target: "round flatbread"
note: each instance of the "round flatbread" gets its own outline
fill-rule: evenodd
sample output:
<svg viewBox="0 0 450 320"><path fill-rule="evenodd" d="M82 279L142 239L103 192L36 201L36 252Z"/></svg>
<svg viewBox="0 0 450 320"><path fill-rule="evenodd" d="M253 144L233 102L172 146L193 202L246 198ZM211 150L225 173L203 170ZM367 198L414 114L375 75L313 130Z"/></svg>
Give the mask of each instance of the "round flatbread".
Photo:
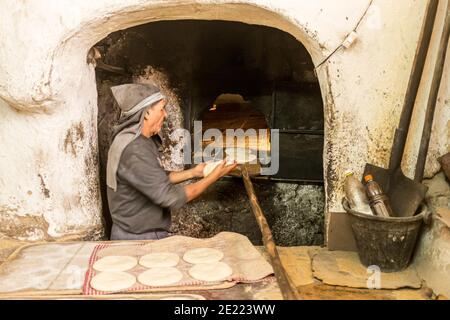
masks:
<svg viewBox="0 0 450 320"><path fill-rule="evenodd" d="M214 162L211 162L206 164L205 168L203 170L203 176L206 177L212 172L213 172L216 167L222 163L222 161L218 161Z"/></svg>
<svg viewBox="0 0 450 320"><path fill-rule="evenodd" d="M138 276L138 280L141 284L149 286L166 286L174 284L180 281L183 277L182 273L178 269L171 267L165 268L153 268L142 273Z"/></svg>
<svg viewBox="0 0 450 320"><path fill-rule="evenodd" d="M197 280L213 282L224 280L231 275L233 272L229 265L223 262L215 262L217 263L202 264L198 264L192 267L189 271L189 275Z"/></svg>
<svg viewBox="0 0 450 320"><path fill-rule="evenodd" d="M92 288L99 291L110 292L114 292L127 289L133 286L136 282L136 278L132 275L128 273L124 272L102 272L92 278L90 284Z"/></svg>
<svg viewBox="0 0 450 320"><path fill-rule="evenodd" d="M139 264L147 268L170 267L174 267L178 265L179 261L179 257L177 254L171 253L152 253L144 256L139 260Z"/></svg>
<svg viewBox="0 0 450 320"><path fill-rule="evenodd" d="M216 168L218 166L223 162L221 161L213 161L215 162L211 162L207 163L203 170L203 176L206 177L213 172ZM227 160L225 165L228 166L233 164L233 159L225 159Z"/></svg>
<svg viewBox="0 0 450 320"><path fill-rule="evenodd" d="M227 158L231 161L236 161L236 163L241 164L248 163L252 163L257 159L256 155L250 152L251 151L247 149L235 148L227 148L225 151Z"/></svg>
<svg viewBox="0 0 450 320"><path fill-rule="evenodd" d="M183 257L183 260L189 263L194 264L212 263L220 261L224 256L224 254L220 251L216 249L206 248L200 248L196 249L193 249L186 252Z"/></svg>
<svg viewBox="0 0 450 320"><path fill-rule="evenodd" d="M99 260L94 263L93 268L98 271L104 271L117 272L130 270L136 266L138 262L136 258L128 256L108 256Z"/></svg>

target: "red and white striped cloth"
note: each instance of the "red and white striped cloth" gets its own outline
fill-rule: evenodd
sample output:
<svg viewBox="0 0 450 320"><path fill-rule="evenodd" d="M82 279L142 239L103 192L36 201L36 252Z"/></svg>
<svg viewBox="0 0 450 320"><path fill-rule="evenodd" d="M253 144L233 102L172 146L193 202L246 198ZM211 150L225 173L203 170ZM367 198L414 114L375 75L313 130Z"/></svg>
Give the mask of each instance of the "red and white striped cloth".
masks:
<svg viewBox="0 0 450 320"><path fill-rule="evenodd" d="M253 261L255 268L243 268L241 264L249 261L247 260L243 261L234 257L232 244L236 245L236 243L224 241L219 249L224 251L225 255L223 262L227 263L233 270L233 274L227 278L219 282L214 282L200 281L190 277L188 271L192 265L180 259L180 263L177 267L183 274L183 279L175 285L160 287L145 286L137 281L132 287L123 290L112 292L107 292L99 291L91 287L90 283L93 277L99 273L93 267L96 261L105 256L98 256L102 250L110 247L131 246L128 244L100 244L95 247L89 260L89 265L84 279L83 290L83 295L105 295L121 293L142 293L160 291L162 289L187 290L192 286L204 288L205 290L224 287L226 283L231 287L239 282L244 283L255 283L263 280L273 274L273 270L264 258L258 253L260 257ZM191 239L206 245L206 242L215 238L226 237L237 239L241 243L247 246L247 253L251 250L256 250L249 242L247 243L237 235L223 233L211 239ZM182 241L183 246L181 247L175 243L169 251L173 251L181 256L191 246L183 237L178 241ZM149 270L139 265L127 272L138 278L138 275L147 270ZM145 248L146 243L133 244L138 249ZM152 251L146 252L144 249L143 253L149 253ZM261 269L259 266L263 266L262 270L254 270ZM171 240L165 239L166 243ZM140 255L134 256L139 259ZM214 245L209 247L215 247ZM190 238L185 239L190 240Z"/></svg>

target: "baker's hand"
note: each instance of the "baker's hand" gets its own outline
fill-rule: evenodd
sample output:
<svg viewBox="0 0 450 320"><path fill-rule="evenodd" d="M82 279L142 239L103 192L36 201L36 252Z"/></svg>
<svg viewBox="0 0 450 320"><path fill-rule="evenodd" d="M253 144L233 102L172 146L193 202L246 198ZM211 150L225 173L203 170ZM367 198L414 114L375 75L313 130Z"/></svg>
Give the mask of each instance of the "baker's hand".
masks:
<svg viewBox="0 0 450 320"><path fill-rule="evenodd" d="M229 161L225 160L224 160L212 171L211 175L215 175L213 176L217 178L215 179L219 179L224 176L228 174L237 167L238 164L234 161L230 163Z"/></svg>
<svg viewBox="0 0 450 320"><path fill-rule="evenodd" d="M203 173L205 166L206 168L206 163L201 163L192 169L193 176L197 178L201 178L205 175Z"/></svg>

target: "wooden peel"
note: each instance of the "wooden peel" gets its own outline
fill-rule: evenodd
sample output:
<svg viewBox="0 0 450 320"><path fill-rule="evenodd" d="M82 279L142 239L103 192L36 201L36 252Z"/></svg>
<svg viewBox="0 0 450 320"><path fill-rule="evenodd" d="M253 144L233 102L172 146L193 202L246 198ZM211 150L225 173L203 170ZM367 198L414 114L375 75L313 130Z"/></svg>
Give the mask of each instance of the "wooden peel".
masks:
<svg viewBox="0 0 450 320"><path fill-rule="evenodd" d="M301 300L301 298L296 287L283 266L280 259L272 233L257 198L248 172L247 165L242 165L241 169L244 182L250 201L252 209L262 234L263 242L269 256L277 280L284 299L287 300Z"/></svg>
<svg viewBox="0 0 450 320"><path fill-rule="evenodd" d="M250 177L254 177L262 175L261 174L261 165L259 164L245 164L248 173ZM242 170L241 168L245 165L238 165L235 169L231 171L228 175L234 177L242 177Z"/></svg>

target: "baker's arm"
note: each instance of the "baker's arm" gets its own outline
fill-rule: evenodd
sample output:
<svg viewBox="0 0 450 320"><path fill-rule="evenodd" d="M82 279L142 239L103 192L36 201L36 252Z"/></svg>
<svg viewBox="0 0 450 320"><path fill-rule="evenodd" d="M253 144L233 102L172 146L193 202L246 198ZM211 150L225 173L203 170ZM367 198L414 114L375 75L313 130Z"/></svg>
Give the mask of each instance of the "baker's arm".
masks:
<svg viewBox="0 0 450 320"><path fill-rule="evenodd" d="M219 165L206 177L195 183L190 184L185 187L185 191L187 199L187 202L189 202L196 198L205 191L208 187L227 174L236 168L237 164L236 163L229 165L226 164L226 161L224 161Z"/></svg>
<svg viewBox="0 0 450 320"><path fill-rule="evenodd" d="M202 163L193 168L187 170L176 172L170 172L169 175L169 179L171 183L176 184L195 178L202 178L203 176L203 170L206 165L205 163Z"/></svg>
<svg viewBox="0 0 450 320"><path fill-rule="evenodd" d="M188 202L196 198L208 188L212 184L236 168L237 164L227 165L225 160L212 171L211 174L197 182L186 186L176 185L171 182L167 174L157 161L149 161L145 156L138 152L130 152L129 156L124 158L119 171L120 177L149 198L152 202L161 207L173 209L178 209Z"/></svg>
<svg viewBox="0 0 450 320"><path fill-rule="evenodd" d="M129 152L126 157L123 157L118 172L118 174L121 180L138 190L155 204L163 208L178 209L182 207L187 201L186 193L183 186L171 183L165 170L159 165L157 160L149 161L148 156L140 153L135 150L130 150L136 152Z"/></svg>

